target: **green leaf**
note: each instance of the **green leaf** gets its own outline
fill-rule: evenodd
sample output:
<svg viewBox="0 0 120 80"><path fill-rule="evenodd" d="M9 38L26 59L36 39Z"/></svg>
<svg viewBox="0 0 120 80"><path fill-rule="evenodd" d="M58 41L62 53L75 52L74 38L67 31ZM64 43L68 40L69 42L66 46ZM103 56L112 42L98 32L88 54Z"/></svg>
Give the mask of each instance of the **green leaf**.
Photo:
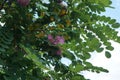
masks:
<svg viewBox="0 0 120 80"><path fill-rule="evenodd" d="M7 45L1 44L0 45L2 48L7 48L5 49L9 48Z"/></svg>
<svg viewBox="0 0 120 80"><path fill-rule="evenodd" d="M93 65L89 62L84 62L84 64L88 67L92 67Z"/></svg>
<svg viewBox="0 0 120 80"><path fill-rule="evenodd" d="M6 50L4 48L0 48L0 52L5 52Z"/></svg>
<svg viewBox="0 0 120 80"><path fill-rule="evenodd" d="M109 21L110 24L114 24L116 21L116 19L113 19Z"/></svg>
<svg viewBox="0 0 120 80"><path fill-rule="evenodd" d="M34 54L36 53L32 52L31 51L31 50L23 45L21 43L20 46L23 50L24 48L24 50L27 54L25 57L33 61L38 67L48 70L48 68L43 65L40 61L39 57Z"/></svg>
<svg viewBox="0 0 120 80"><path fill-rule="evenodd" d="M78 65L75 66L75 72L79 72L83 70L84 69L83 65L78 64Z"/></svg>
<svg viewBox="0 0 120 80"><path fill-rule="evenodd" d="M8 45L11 44L11 41L7 41L2 39L1 40L3 43Z"/></svg>
<svg viewBox="0 0 120 80"><path fill-rule="evenodd" d="M70 59L74 60L75 58L74 54L67 50L67 51L64 52L63 56L64 56Z"/></svg>
<svg viewBox="0 0 120 80"><path fill-rule="evenodd" d="M109 42L105 41L104 44L104 45L109 46L111 46L111 42Z"/></svg>
<svg viewBox="0 0 120 80"><path fill-rule="evenodd" d="M92 33L89 33L88 32L87 37L91 38L91 39L95 37Z"/></svg>
<svg viewBox="0 0 120 80"><path fill-rule="evenodd" d="M105 49L103 48L99 48L95 51L100 52L101 52Z"/></svg>
<svg viewBox="0 0 120 80"><path fill-rule="evenodd" d="M90 53L85 53L83 54L85 58L85 59L89 59L91 57Z"/></svg>
<svg viewBox="0 0 120 80"><path fill-rule="evenodd" d="M120 43L120 36L119 38L118 36L116 41Z"/></svg>
<svg viewBox="0 0 120 80"><path fill-rule="evenodd" d="M98 0L100 4L104 5L105 6L109 6L110 5L110 1L108 0Z"/></svg>
<svg viewBox="0 0 120 80"><path fill-rule="evenodd" d="M4 61L1 59L0 60L0 65L5 65ZM1 72L1 71L0 70L0 72Z"/></svg>
<svg viewBox="0 0 120 80"><path fill-rule="evenodd" d="M113 26L111 27L115 28L119 28L120 27L120 23L115 23L111 25Z"/></svg>
<svg viewBox="0 0 120 80"><path fill-rule="evenodd" d="M111 58L111 53L107 51L105 51L105 55L107 58Z"/></svg>
<svg viewBox="0 0 120 80"><path fill-rule="evenodd" d="M84 80L80 77L82 76L74 76L74 78L73 76L71 80Z"/></svg>
<svg viewBox="0 0 120 80"><path fill-rule="evenodd" d="M75 72L79 72L83 70L84 68L84 66L80 64L78 64L74 66L70 65L70 67L69 67L71 71Z"/></svg>
<svg viewBox="0 0 120 80"><path fill-rule="evenodd" d="M105 48L112 51L113 49L114 51L114 47L110 46L108 46Z"/></svg>

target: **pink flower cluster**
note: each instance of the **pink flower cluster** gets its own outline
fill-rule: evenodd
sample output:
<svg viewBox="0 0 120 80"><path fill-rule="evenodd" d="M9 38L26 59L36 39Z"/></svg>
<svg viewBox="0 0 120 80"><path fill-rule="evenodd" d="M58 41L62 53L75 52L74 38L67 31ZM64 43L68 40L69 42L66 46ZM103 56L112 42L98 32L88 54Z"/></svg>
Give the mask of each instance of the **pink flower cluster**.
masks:
<svg viewBox="0 0 120 80"><path fill-rule="evenodd" d="M29 4L30 0L17 0L18 3L22 6L27 6Z"/></svg>
<svg viewBox="0 0 120 80"><path fill-rule="evenodd" d="M56 36L54 39L52 35L48 35L48 40L49 40L51 44L55 45L60 44L64 44L64 38L61 36Z"/></svg>
<svg viewBox="0 0 120 80"><path fill-rule="evenodd" d="M61 36L56 36L55 38L50 34L49 36L48 34L48 39L51 44L54 45L60 44L64 44L65 41L63 37ZM60 48L56 51L57 56L58 55L61 55L62 52Z"/></svg>

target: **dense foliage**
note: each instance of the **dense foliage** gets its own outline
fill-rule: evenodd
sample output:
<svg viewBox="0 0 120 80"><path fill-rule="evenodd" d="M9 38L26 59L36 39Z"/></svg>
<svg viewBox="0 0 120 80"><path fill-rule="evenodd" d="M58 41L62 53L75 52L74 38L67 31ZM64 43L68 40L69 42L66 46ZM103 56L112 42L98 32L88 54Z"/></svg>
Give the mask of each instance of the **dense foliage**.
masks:
<svg viewBox="0 0 120 80"><path fill-rule="evenodd" d="M115 42L120 42L120 37L116 36L118 32L114 30L119 28L120 24L116 22L116 20L109 17L99 15L102 12L104 12L106 7L111 7L110 4L113 3L109 0L68 0L64 1L65 7L57 2L60 0L29 0L15 0L0 0L0 22L4 23L4 25L0 25L0 80L87 80L80 72L85 70L99 73L102 72L109 72L105 68L95 66L86 60L91 57L91 52L99 53L104 51L107 58L111 57L110 51L114 49L111 44L110 40L117 41ZM69 65L63 64L61 61L62 57L71 60L71 64Z"/></svg>

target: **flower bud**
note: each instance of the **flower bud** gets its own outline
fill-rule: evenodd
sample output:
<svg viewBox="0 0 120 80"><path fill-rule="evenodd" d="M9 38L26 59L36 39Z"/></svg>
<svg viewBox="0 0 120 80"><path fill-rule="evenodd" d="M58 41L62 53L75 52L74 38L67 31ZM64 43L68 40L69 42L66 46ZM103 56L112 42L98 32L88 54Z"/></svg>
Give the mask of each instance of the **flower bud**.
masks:
<svg viewBox="0 0 120 80"><path fill-rule="evenodd" d="M22 6L27 6L29 4L30 0L17 0L18 3Z"/></svg>

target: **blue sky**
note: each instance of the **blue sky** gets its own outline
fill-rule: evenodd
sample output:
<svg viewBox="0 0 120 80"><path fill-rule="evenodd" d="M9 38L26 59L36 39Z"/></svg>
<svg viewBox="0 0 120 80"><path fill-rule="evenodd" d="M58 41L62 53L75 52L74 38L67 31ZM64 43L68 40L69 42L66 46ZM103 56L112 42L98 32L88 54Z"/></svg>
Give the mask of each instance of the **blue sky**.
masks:
<svg viewBox="0 0 120 80"><path fill-rule="evenodd" d="M120 0L112 0L112 2L113 2L111 6L114 7L115 7L115 9L107 8L106 7L106 12L102 14L106 14L104 15L109 16L115 19L117 19L118 22L120 22Z"/></svg>

